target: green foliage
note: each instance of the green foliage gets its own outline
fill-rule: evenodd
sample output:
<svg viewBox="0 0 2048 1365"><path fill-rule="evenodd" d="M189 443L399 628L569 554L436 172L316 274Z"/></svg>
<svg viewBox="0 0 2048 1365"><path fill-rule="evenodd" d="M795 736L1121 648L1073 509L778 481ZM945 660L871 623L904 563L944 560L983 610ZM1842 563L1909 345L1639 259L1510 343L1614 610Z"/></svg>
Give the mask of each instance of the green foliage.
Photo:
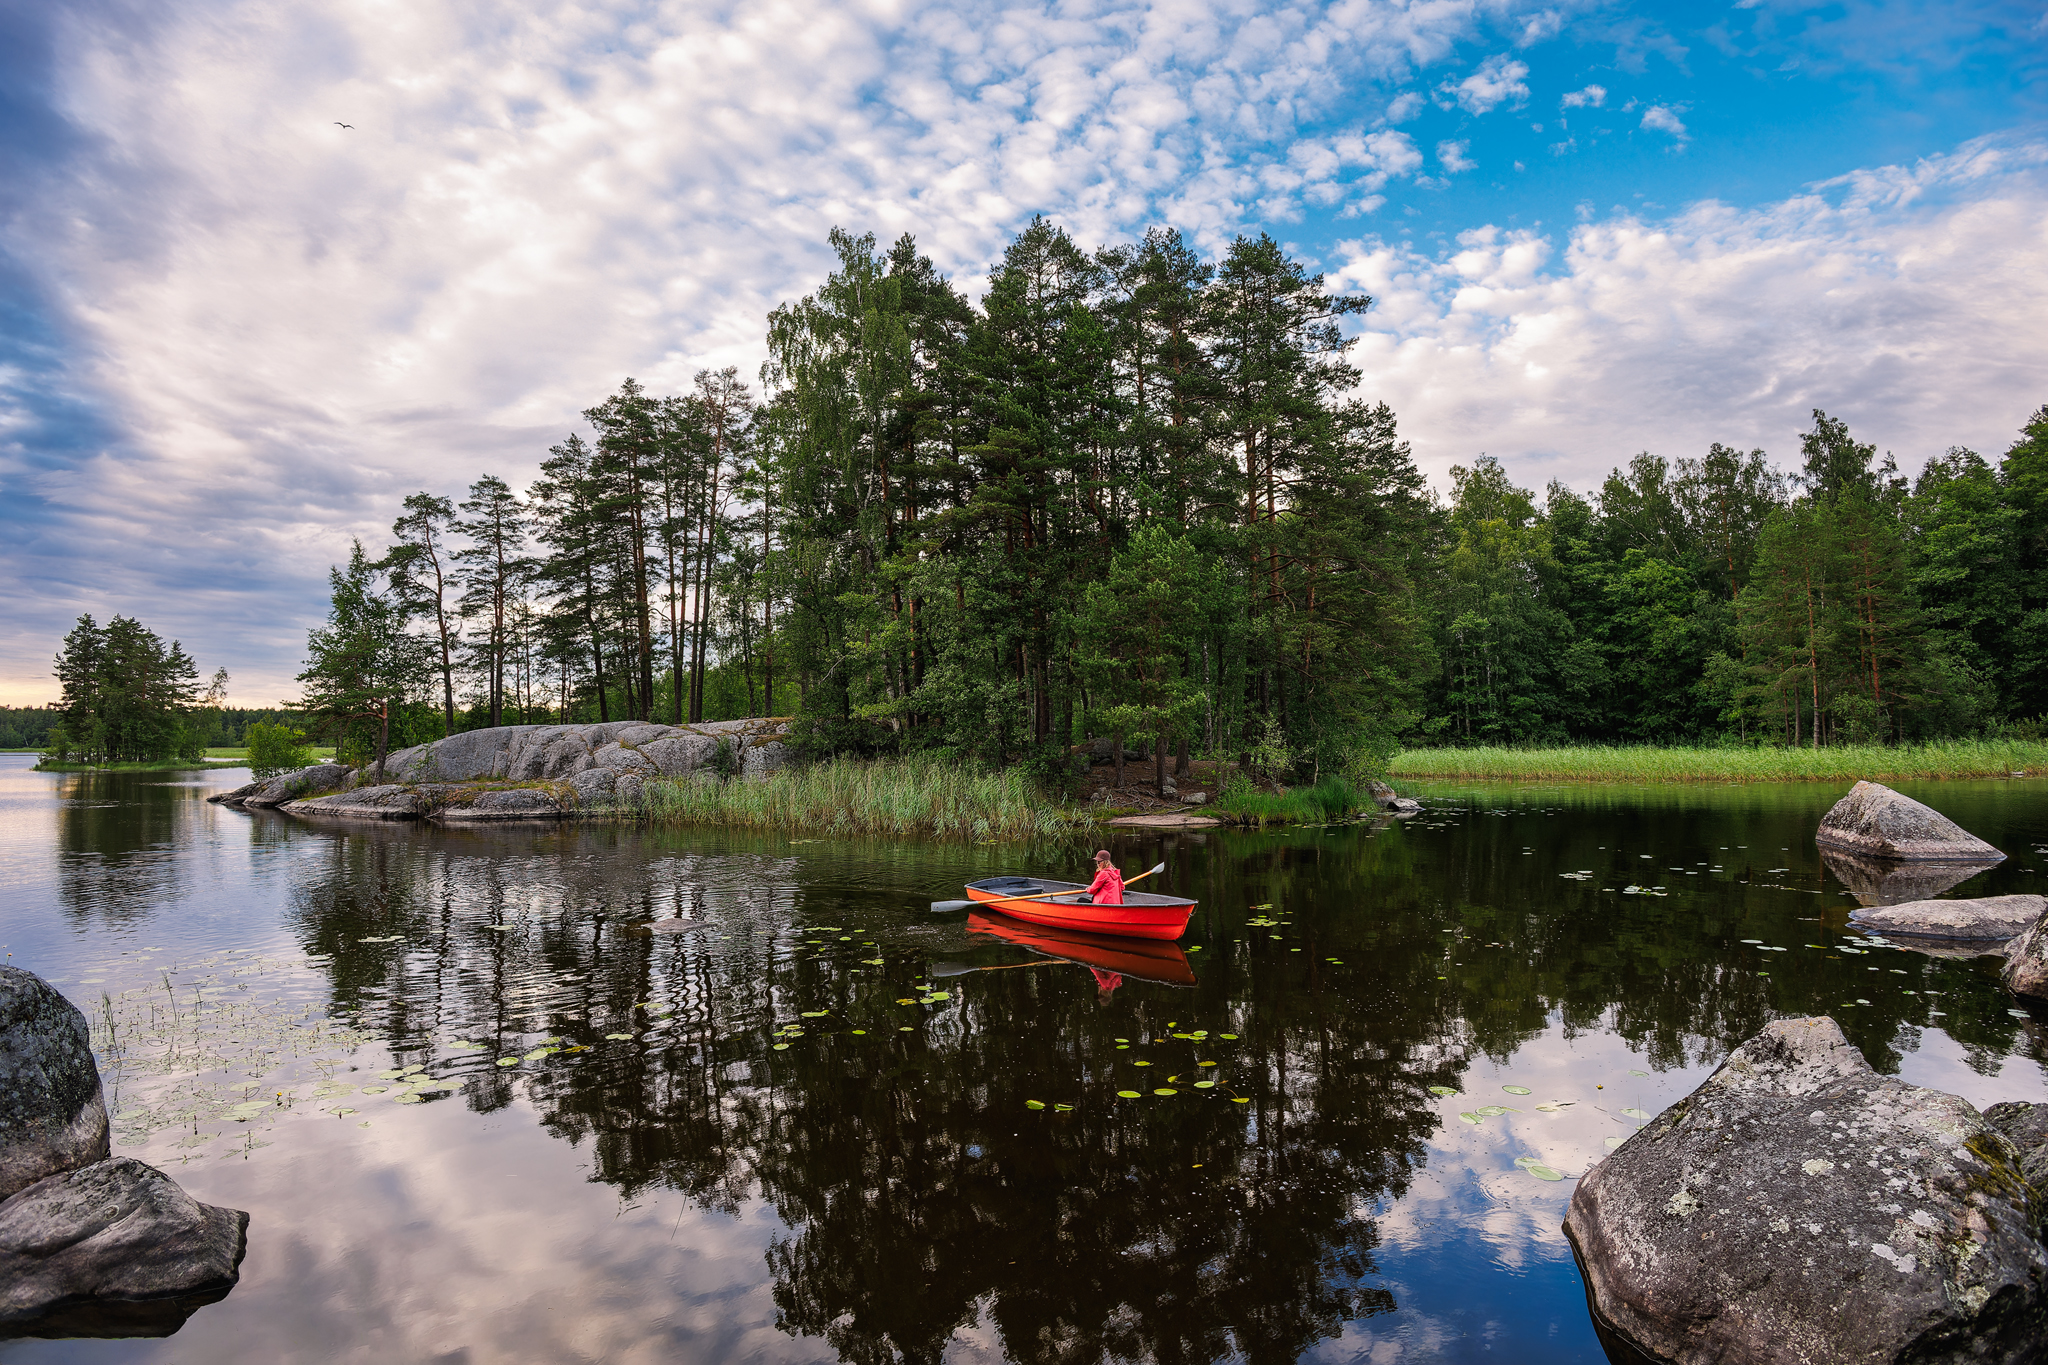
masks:
<svg viewBox="0 0 2048 1365"><path fill-rule="evenodd" d="M1313 824L1344 818L1372 804L1369 797L1342 775L1328 775L1311 786L1297 787L1278 794L1261 792L1234 773L1205 811L1240 824L1262 827L1273 824Z"/></svg>
<svg viewBox="0 0 2048 1365"><path fill-rule="evenodd" d="M418 701L431 684L431 657L426 640L406 632L406 612L401 602L378 590L374 566L357 542L347 565L330 570L331 604L326 624L309 631L307 667L297 677L304 686L298 707L334 745L339 761L352 764L381 763L389 750L393 719L409 701Z"/></svg>
<svg viewBox="0 0 2048 1365"><path fill-rule="evenodd" d="M212 715L194 715L199 696L196 666L175 639L167 643L132 618L116 615L103 627L84 614L66 637L53 669L62 687L61 722L47 731L52 758L60 762L74 759L93 764L201 759L212 728Z"/></svg>
<svg viewBox="0 0 2048 1365"><path fill-rule="evenodd" d="M257 780L264 780L308 766L314 761L313 750L304 733L296 727L281 723L258 722L249 726L246 733L246 744L248 764Z"/></svg>

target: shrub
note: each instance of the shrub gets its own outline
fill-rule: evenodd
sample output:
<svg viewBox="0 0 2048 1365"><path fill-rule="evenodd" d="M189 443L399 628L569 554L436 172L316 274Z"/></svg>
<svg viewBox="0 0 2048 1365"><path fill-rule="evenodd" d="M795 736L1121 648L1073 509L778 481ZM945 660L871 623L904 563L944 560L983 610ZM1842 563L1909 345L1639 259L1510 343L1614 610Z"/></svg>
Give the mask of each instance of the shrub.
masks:
<svg viewBox="0 0 2048 1365"><path fill-rule="evenodd" d="M313 762L313 751L304 734L295 727L259 721L249 725L245 737L250 767L258 780L268 780L284 773L308 766Z"/></svg>

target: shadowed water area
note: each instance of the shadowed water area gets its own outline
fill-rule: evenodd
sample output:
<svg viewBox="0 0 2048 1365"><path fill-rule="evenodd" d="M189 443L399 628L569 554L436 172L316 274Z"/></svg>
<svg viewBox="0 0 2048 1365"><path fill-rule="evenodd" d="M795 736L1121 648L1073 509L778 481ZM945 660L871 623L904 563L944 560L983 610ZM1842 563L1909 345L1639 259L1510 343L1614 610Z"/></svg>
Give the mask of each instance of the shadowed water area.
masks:
<svg viewBox="0 0 2048 1365"><path fill-rule="evenodd" d="M163 1167L197 1198L251 1212L241 1284L165 1340L11 1341L0 1360L1163 1361L1602 1361L1560 1222L1577 1176L1774 1016L1830 1012L1877 1068L1972 1100L2048 1099L2048 1032L1997 985L1995 963L1873 948L1845 928L1856 899L1819 861L1811 832L1841 787L1422 787L1426 813L1401 824L1111 838L1130 872L1166 860L1157 888L1201 899L1181 963L1007 940L925 908L971 879L1016 871L1084 878L1089 844L1035 848L588 826L453 832L414 826L319 826L204 804L246 773L47 775L0 757L0 879L7 960L46 975L91 1017L120 1152ZM2048 890L2048 781L1904 785L2012 857L1950 895Z"/></svg>

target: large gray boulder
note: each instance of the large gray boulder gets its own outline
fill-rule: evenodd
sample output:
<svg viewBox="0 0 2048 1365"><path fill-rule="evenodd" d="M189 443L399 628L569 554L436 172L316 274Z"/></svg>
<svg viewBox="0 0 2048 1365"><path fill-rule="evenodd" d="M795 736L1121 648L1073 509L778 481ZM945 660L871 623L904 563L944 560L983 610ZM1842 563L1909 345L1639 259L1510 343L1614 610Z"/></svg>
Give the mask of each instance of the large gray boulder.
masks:
<svg viewBox="0 0 2048 1365"><path fill-rule="evenodd" d="M417 791L400 785L388 784L367 786L331 795L289 802L281 808L285 813L300 816L363 820L410 820L422 818L431 808L430 799Z"/></svg>
<svg viewBox="0 0 2048 1365"><path fill-rule="evenodd" d="M50 1176L0 1202L0 1326L12 1326L80 1301L142 1301L222 1292L235 1282L245 1245L246 1213L199 1203L160 1170L121 1156Z"/></svg>
<svg viewBox="0 0 2048 1365"><path fill-rule="evenodd" d="M511 788L476 791L468 800L452 802L435 812L434 819L444 824L486 824L525 821L547 821L563 819L574 812L574 807L547 791L533 788Z"/></svg>
<svg viewBox="0 0 2048 1365"><path fill-rule="evenodd" d="M252 783L225 793L218 793L208 798L209 802L245 809L274 808L323 793L338 791L353 784L356 771L344 764L316 764L270 779Z"/></svg>
<svg viewBox="0 0 2048 1365"><path fill-rule="evenodd" d="M1983 1112L1985 1119L2009 1138L2021 1152L2021 1174L2033 1191L2037 1233L2048 1235L2048 1104L2023 1101L2007 1101L1993 1105Z"/></svg>
<svg viewBox="0 0 2048 1365"><path fill-rule="evenodd" d="M779 765L787 721L784 717L674 725L630 721L580 725L514 726L468 732L392 753L386 761L386 781L406 783L530 782L569 779L587 771L602 770L613 777L681 777L712 765L721 742L737 750L742 768L750 761L762 772Z"/></svg>
<svg viewBox="0 0 2048 1365"><path fill-rule="evenodd" d="M2005 855L1927 806L1879 784L1860 780L1822 819L1815 838L1818 847L1869 857L1906 862L1998 863Z"/></svg>
<svg viewBox="0 0 2048 1365"><path fill-rule="evenodd" d="M1980 941L1988 950L2019 935L2048 911L2048 896L2017 894L1973 899L1925 900L1874 908L1858 907L1848 918L1858 928L1887 935L1950 940Z"/></svg>
<svg viewBox="0 0 2048 1365"><path fill-rule="evenodd" d="M2040 1360L2048 1332L2048 1252L2035 1233L2031 1198L2016 1145L1962 1099L1876 1074L1830 1018L1778 1020L1738 1049L1700 1087L1637 1132L1581 1178L1565 1223L1599 1320L1639 1350L1687 1365L1817 1362L2017 1365Z"/></svg>
<svg viewBox="0 0 2048 1365"><path fill-rule="evenodd" d="M1900 862L1893 859L1861 856L1824 848L1820 850L1823 865L1864 905L1874 907L1935 899L1996 864L1985 863Z"/></svg>
<svg viewBox="0 0 2048 1365"><path fill-rule="evenodd" d="M2006 946L2007 960L2002 973L2003 984L2017 995L2048 1003L2048 913L2038 918Z"/></svg>
<svg viewBox="0 0 2048 1365"><path fill-rule="evenodd" d="M0 965L0 1200L54 1174L101 1160L109 1154L109 1125L86 1019L76 1006L35 974L16 967Z"/></svg>

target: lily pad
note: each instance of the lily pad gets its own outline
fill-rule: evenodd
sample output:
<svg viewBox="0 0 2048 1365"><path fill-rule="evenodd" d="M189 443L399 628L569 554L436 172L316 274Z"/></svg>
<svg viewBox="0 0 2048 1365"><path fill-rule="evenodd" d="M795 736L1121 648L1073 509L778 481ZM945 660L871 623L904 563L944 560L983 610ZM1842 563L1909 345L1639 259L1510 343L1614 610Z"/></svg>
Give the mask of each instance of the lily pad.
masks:
<svg viewBox="0 0 2048 1365"><path fill-rule="evenodd" d="M1517 1085L1504 1085L1501 1087L1505 1093L1521 1096L1525 1096L1532 1093L1530 1088Z"/></svg>
<svg viewBox="0 0 2048 1365"><path fill-rule="evenodd" d="M1193 1083L1195 1088L1205 1089L1214 1088L1217 1083L1212 1080L1201 1080Z"/></svg>
<svg viewBox="0 0 2048 1365"><path fill-rule="evenodd" d="M1127 1098L1142 1098L1141 1092L1134 1090L1125 1089L1117 1092L1120 1097Z"/></svg>
<svg viewBox="0 0 2048 1365"><path fill-rule="evenodd" d="M1475 1126L1482 1125L1484 1116L1476 1112L1466 1111L1459 1114L1460 1119Z"/></svg>
<svg viewBox="0 0 2048 1365"><path fill-rule="evenodd" d="M1453 1096L1461 1093L1454 1088L1438 1085L1428 1087L1429 1093L1439 1096Z"/></svg>
<svg viewBox="0 0 2048 1365"><path fill-rule="evenodd" d="M1615 1135L1610 1135L1603 1139L1605 1144L1609 1149L1617 1148L1626 1140L1623 1136Z"/></svg>
<svg viewBox="0 0 2048 1365"><path fill-rule="evenodd" d="M1046 1108L1045 1103L1034 1099L1025 1102L1027 1108L1034 1110L1042 1110Z"/></svg>
<svg viewBox="0 0 2048 1365"><path fill-rule="evenodd" d="M628 1040L632 1039L633 1035L629 1033L614 1032L604 1035L609 1040Z"/></svg>
<svg viewBox="0 0 2048 1365"><path fill-rule="evenodd" d="M1250 1097L1232 1097L1231 1102L1239 1104L1246 1104L1250 1103Z"/></svg>
<svg viewBox="0 0 2048 1365"><path fill-rule="evenodd" d="M394 1102L402 1104L417 1104L422 1102L420 1094L408 1090L407 1092L394 1096Z"/></svg>
<svg viewBox="0 0 2048 1365"><path fill-rule="evenodd" d="M368 1095L382 1094L387 1092L390 1087L380 1086L367 1086L362 1088L361 1093Z"/></svg>
<svg viewBox="0 0 2048 1365"><path fill-rule="evenodd" d="M1522 1167L1528 1174L1544 1181L1556 1182L1564 1179L1563 1174L1546 1165L1538 1164L1530 1164Z"/></svg>
<svg viewBox="0 0 2048 1365"><path fill-rule="evenodd" d="M503 1067L507 1067L517 1065L519 1058L515 1057L505 1057L498 1059L496 1065Z"/></svg>
<svg viewBox="0 0 2048 1365"><path fill-rule="evenodd" d="M1500 1116L1510 1112L1520 1112L1509 1106L1497 1105L1489 1105L1481 1107L1474 1112L1487 1117Z"/></svg>
<svg viewBox="0 0 2048 1365"><path fill-rule="evenodd" d="M1161 1096L1169 1096L1177 1094L1177 1089L1170 1087L1159 1087L1154 1089L1153 1094Z"/></svg>

